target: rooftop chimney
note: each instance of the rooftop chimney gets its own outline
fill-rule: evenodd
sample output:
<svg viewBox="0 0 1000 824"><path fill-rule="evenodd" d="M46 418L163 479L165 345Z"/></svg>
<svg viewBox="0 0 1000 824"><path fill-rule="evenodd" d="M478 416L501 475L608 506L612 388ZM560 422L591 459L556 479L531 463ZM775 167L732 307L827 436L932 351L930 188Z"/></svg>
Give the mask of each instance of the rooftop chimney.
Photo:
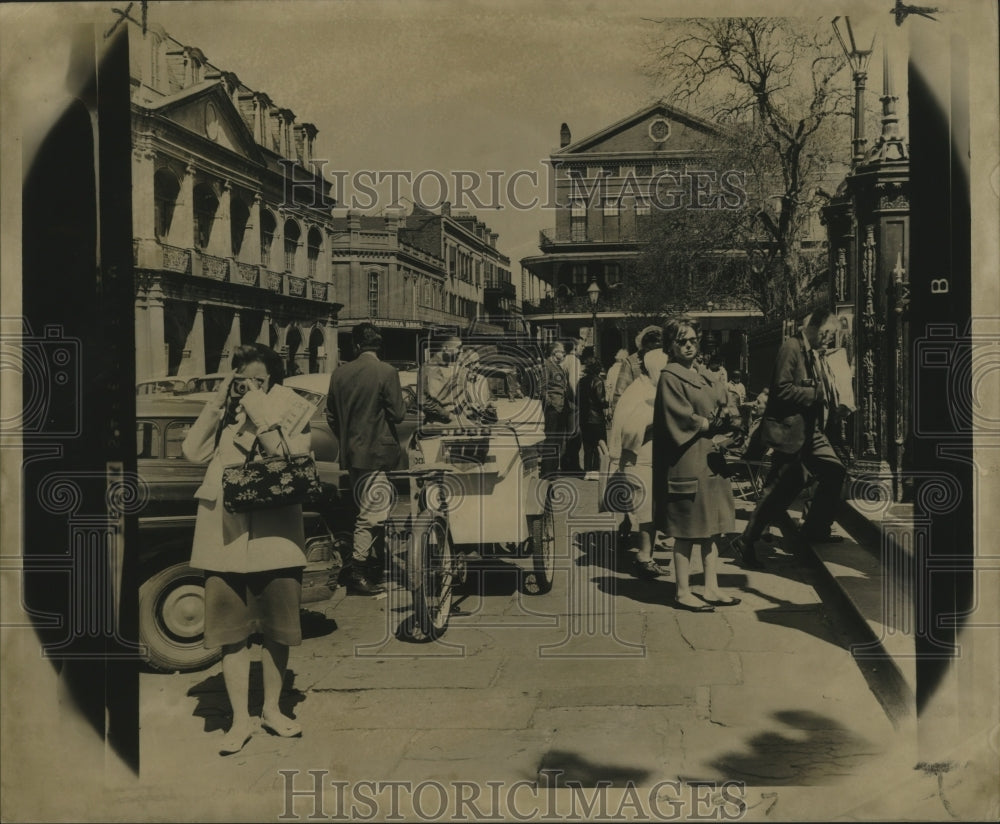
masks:
<svg viewBox="0 0 1000 824"><path fill-rule="evenodd" d="M571 143L571 133L567 123L562 123L560 131L560 148L563 148L567 146Z"/></svg>

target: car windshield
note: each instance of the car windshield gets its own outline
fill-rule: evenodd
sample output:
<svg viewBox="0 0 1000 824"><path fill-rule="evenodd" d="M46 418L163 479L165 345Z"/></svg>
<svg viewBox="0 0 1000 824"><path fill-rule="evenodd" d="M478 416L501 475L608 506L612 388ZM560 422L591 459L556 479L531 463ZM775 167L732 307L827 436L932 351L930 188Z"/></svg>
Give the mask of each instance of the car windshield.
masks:
<svg viewBox="0 0 1000 824"><path fill-rule="evenodd" d="M307 400L318 408L325 404L326 396L325 394L315 392L299 387L289 387L296 393Z"/></svg>

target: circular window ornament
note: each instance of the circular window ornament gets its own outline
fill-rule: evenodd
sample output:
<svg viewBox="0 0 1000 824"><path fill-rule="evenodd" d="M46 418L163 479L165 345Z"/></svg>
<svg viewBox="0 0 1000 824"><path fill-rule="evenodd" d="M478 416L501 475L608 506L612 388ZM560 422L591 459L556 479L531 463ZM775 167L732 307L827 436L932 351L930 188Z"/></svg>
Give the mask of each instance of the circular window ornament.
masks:
<svg viewBox="0 0 1000 824"><path fill-rule="evenodd" d="M217 109L213 103L207 103L205 110L205 131L208 138L214 141L218 140L219 132L219 117Z"/></svg>
<svg viewBox="0 0 1000 824"><path fill-rule="evenodd" d="M657 143L661 143L667 140L670 135L670 123L664 118L658 118L651 122L649 128L649 134L652 140Z"/></svg>

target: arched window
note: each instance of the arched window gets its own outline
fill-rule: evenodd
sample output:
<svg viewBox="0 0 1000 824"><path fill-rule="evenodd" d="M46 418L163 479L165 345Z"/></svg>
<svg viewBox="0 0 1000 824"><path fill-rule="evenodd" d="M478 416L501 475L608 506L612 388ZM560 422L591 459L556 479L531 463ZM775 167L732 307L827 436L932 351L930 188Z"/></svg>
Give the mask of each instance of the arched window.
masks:
<svg viewBox="0 0 1000 824"><path fill-rule="evenodd" d="M320 232L316 227L312 227L309 231L308 235L307 254L307 273L309 277L313 278L317 277L322 244L322 237Z"/></svg>
<svg viewBox="0 0 1000 824"><path fill-rule="evenodd" d="M370 318L377 318L379 315L379 276L378 272L372 271L368 275L368 314Z"/></svg>
<svg viewBox="0 0 1000 824"><path fill-rule="evenodd" d="M168 238L180 185L176 177L169 170L161 169L154 173L154 229L157 240L165 243Z"/></svg>
<svg viewBox="0 0 1000 824"><path fill-rule="evenodd" d="M284 271L289 272L294 272L296 258L301 232L298 223L290 218L284 225Z"/></svg>
<svg viewBox="0 0 1000 824"><path fill-rule="evenodd" d="M206 183L201 183L194 187L195 245L197 249L202 250L208 248L211 238L219 202L212 186Z"/></svg>
<svg viewBox="0 0 1000 824"><path fill-rule="evenodd" d="M270 268L271 249L276 229L276 219L270 211L261 210L260 244L261 250L260 259L263 266Z"/></svg>

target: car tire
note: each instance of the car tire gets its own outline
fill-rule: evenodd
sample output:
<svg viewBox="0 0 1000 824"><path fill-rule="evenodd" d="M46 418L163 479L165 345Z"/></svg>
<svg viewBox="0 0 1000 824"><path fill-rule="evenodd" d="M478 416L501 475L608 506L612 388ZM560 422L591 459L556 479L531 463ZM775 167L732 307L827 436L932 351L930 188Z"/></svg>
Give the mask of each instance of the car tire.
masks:
<svg viewBox="0 0 1000 824"><path fill-rule="evenodd" d="M145 661L153 668L165 672L195 670L210 665L221 658L221 649L207 649L203 646L204 620L204 574L181 561L161 569L148 577L140 586L138 602L139 620L139 639L144 648Z"/></svg>

